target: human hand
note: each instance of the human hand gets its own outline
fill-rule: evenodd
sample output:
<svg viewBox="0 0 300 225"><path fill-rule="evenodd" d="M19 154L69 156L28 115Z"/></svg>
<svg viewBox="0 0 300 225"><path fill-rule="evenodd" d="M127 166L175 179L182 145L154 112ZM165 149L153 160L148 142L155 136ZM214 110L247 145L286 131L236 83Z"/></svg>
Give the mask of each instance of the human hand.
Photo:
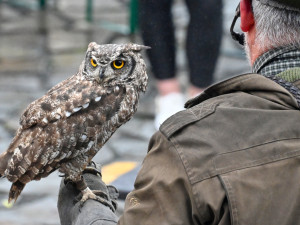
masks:
<svg viewBox="0 0 300 225"><path fill-rule="evenodd" d="M118 197L118 192L116 188L112 186L108 186L102 181L101 170L101 166L92 162L84 171L82 176L87 185L97 196L101 198L101 203L100 201L88 200L85 206L89 201L89 205L93 205L93 208L99 204L99 202L107 208L110 208L113 213L116 209L117 205L116 201ZM60 219L62 225L71 224L71 221L76 221L78 216L81 212L82 205L80 205L81 193L76 187L74 183L65 179L62 179L59 192L58 201L58 205L57 203ZM84 216L94 216L96 215L90 214ZM84 219L89 220L89 217Z"/></svg>

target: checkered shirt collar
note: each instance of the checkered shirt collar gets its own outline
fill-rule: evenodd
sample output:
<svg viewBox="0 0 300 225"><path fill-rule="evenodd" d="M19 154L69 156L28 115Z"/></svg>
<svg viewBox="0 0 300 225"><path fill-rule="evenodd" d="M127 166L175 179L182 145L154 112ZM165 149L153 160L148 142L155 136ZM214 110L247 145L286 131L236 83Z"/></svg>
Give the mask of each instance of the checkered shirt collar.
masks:
<svg viewBox="0 0 300 225"><path fill-rule="evenodd" d="M285 47L273 49L263 54L259 57L257 59L254 64L252 68L253 72L256 73L266 76L274 76L286 70L296 67L300 67L300 48L297 48L293 46L285 46Z"/></svg>

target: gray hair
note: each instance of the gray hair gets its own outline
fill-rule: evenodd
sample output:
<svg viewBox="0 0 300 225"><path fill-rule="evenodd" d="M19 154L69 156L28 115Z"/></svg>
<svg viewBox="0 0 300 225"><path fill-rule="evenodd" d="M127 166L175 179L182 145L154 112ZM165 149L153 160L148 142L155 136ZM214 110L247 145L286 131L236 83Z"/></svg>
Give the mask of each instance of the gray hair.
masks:
<svg viewBox="0 0 300 225"><path fill-rule="evenodd" d="M300 46L300 12L284 10L277 8L272 7L262 4L258 0L253 0L252 3L253 11L256 24L256 32L257 34L256 39L256 43L260 48L264 50L272 48L276 48L282 46L289 45Z"/></svg>

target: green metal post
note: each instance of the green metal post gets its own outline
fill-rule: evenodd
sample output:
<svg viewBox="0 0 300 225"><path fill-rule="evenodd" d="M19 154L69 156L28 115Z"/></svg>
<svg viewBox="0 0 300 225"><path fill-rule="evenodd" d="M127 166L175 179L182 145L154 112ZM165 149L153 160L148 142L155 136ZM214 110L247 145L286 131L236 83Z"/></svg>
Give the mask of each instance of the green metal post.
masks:
<svg viewBox="0 0 300 225"><path fill-rule="evenodd" d="M93 20L93 4L92 0L87 0L86 11L86 19L88 22L92 22Z"/></svg>
<svg viewBox="0 0 300 225"><path fill-rule="evenodd" d="M134 34L136 30L138 23L138 0L131 0L130 3L130 22L129 20L130 24L130 34Z"/></svg>
<svg viewBox="0 0 300 225"><path fill-rule="evenodd" d="M40 0L40 9L42 10L46 8L46 0Z"/></svg>

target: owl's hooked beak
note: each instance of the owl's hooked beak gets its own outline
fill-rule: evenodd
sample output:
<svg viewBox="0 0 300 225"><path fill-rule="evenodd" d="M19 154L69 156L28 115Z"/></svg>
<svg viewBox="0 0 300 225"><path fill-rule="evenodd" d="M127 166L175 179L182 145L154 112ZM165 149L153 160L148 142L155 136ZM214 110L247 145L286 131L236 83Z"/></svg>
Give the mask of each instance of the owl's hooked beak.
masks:
<svg viewBox="0 0 300 225"><path fill-rule="evenodd" d="M100 67L99 72L99 77L101 81L104 77L104 73L106 69L106 67Z"/></svg>

